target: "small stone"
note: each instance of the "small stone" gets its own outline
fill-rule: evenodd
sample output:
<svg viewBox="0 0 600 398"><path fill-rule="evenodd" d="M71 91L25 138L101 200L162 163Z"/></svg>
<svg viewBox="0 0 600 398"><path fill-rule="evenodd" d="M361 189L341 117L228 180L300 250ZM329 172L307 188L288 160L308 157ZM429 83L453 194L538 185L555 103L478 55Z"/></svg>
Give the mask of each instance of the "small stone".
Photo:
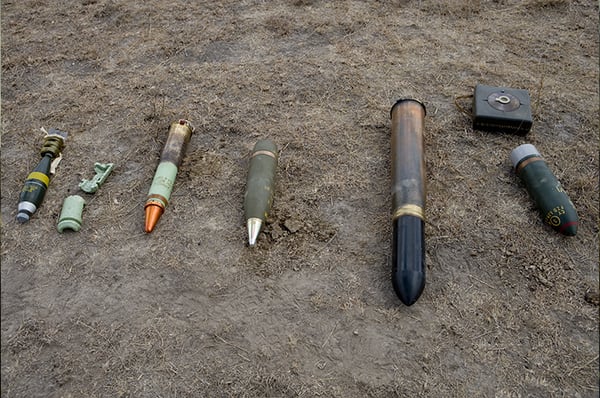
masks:
<svg viewBox="0 0 600 398"><path fill-rule="evenodd" d="M288 219L284 221L283 227L289 231L290 233L294 233L298 232L301 228L303 224L299 221L294 219Z"/></svg>
<svg viewBox="0 0 600 398"><path fill-rule="evenodd" d="M600 295L597 291L595 292L587 291L584 297L586 302L597 306L600 305Z"/></svg>
<svg viewBox="0 0 600 398"><path fill-rule="evenodd" d="M272 239L276 241L282 237L284 233L284 232L278 224L272 224L270 234Z"/></svg>

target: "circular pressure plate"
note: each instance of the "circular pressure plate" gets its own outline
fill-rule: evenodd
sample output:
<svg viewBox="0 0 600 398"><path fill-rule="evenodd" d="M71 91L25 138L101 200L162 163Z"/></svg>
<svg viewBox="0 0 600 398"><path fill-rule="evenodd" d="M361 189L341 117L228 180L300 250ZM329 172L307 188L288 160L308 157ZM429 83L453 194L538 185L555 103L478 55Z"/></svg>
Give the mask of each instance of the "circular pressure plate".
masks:
<svg viewBox="0 0 600 398"><path fill-rule="evenodd" d="M502 92L494 92L488 96L487 101L489 105L496 109L504 112L508 112L516 110L520 107L520 102L518 98L508 93Z"/></svg>

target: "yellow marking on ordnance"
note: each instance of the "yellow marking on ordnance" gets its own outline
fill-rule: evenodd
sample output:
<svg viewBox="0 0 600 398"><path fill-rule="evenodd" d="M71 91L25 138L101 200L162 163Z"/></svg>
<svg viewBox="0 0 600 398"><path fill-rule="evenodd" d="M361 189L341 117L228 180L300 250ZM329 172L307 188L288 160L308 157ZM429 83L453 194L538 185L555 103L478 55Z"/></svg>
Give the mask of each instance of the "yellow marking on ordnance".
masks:
<svg viewBox="0 0 600 398"><path fill-rule="evenodd" d="M41 181L47 188L49 183L49 178L46 174L39 172L33 171L35 172L31 172L28 176L27 179L35 179Z"/></svg>

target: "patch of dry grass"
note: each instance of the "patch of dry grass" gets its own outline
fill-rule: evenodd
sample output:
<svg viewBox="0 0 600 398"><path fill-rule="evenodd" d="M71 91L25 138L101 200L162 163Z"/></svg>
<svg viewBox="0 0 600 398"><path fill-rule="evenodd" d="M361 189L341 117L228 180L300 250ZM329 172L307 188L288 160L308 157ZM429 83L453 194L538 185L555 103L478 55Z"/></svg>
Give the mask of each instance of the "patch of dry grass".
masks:
<svg viewBox="0 0 600 398"><path fill-rule="evenodd" d="M597 395L598 333L598 5L565 0L338 2L319 1L194 3L159 1L121 3L93 0L73 4L33 1L2 3L2 394L6 396L312 396L354 397L415 396L498 396ZM410 308L400 306L389 281L391 255L389 110L397 98L413 96L426 102L427 221L426 226L428 277L424 295ZM566 239L545 226L508 160L510 150L527 141L537 146L573 200L582 221L578 237ZM535 106L534 128L526 138L473 131L470 118L454 106L455 97L470 94L477 83L528 89ZM281 149L273 208L255 251L247 248L242 207L249 153L257 138L271 137ZM153 234L142 233L143 205L170 122L184 116L197 126L177 178L171 202ZM59 171L50 184L45 202L28 225L15 224L16 201L24 179L38 160L39 126L63 128L70 134ZM82 230L76 234L57 234L56 223L62 201L90 171L95 161L114 162L118 166L97 194L88 198Z"/></svg>

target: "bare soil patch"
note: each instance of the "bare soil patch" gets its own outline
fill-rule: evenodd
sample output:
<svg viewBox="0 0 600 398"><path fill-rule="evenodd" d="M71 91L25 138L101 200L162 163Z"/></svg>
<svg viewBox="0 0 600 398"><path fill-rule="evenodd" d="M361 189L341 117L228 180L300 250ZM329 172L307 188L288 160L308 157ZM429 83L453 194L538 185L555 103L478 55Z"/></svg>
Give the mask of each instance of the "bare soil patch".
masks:
<svg viewBox="0 0 600 398"><path fill-rule="evenodd" d="M226 1L218 2L81 0L77 1L2 1L1 270L2 397L183 397L187 396L460 397L598 397L598 207L599 197L598 2L569 0L433 1ZM424 294L413 307L402 306L391 288L390 107L400 97L418 97L426 103L427 219L426 229L428 277ZM577 207L581 225L577 237L563 237L544 225L508 160L510 150L526 141L537 146ZM528 89L534 104L534 127L527 137L473 131L470 118L456 109L454 98L471 93L477 83ZM249 153L257 139L270 136L281 148L273 211L254 251L247 247L242 207ZM167 211L152 234L143 233L143 206L171 121L186 117L196 126ZM69 131L63 158L40 209L26 226L15 221L18 196L25 178L39 160L40 126ZM77 193L85 196L84 224L80 232L59 234L55 228L64 197ZM117 168L94 196L78 191L78 182L93 175L93 162L114 162Z"/></svg>

